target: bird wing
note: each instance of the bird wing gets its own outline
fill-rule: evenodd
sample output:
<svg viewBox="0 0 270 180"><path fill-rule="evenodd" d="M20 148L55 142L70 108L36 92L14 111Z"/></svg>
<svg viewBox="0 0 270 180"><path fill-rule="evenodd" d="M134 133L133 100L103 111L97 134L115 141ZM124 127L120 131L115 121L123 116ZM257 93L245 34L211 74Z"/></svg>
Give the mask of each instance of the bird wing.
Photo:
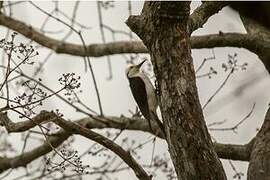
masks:
<svg viewBox="0 0 270 180"><path fill-rule="evenodd" d="M133 96L142 114L146 119L150 120L149 106L148 103L146 88L143 80L139 77L132 77L134 78L129 78L130 85Z"/></svg>

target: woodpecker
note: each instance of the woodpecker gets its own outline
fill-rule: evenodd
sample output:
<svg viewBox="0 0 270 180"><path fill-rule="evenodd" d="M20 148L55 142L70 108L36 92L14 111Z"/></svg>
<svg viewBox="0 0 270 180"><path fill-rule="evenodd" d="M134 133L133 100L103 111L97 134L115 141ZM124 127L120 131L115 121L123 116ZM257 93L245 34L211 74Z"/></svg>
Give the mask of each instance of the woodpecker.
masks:
<svg viewBox="0 0 270 180"><path fill-rule="evenodd" d="M165 134L164 127L162 123L159 119L156 112L158 106L158 102L155 89L147 75L140 71L141 66L143 65L146 60L143 61L137 65L130 65L126 70L126 75L129 81L131 91L136 102L143 116L147 119L149 126L150 130L153 132L151 121L156 121L156 122L161 130L161 132Z"/></svg>

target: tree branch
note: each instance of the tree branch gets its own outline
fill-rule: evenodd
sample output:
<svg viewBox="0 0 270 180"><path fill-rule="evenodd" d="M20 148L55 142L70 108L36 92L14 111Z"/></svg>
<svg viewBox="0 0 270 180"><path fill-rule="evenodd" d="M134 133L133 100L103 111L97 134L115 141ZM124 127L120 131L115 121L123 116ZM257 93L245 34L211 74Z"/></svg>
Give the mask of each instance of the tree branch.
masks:
<svg viewBox="0 0 270 180"><path fill-rule="evenodd" d="M99 57L109 55L127 53L149 53L143 42L139 41L122 41L100 44L91 44L86 46L86 52L83 45L76 44L64 42L56 39L51 38L34 29L33 27L26 24L20 21L4 15L5 14L0 14L0 25L4 26L20 33L26 37L33 40L39 44L43 46L53 50L57 53L63 53L78 56L82 56ZM270 46L269 48L270 41L270 37L269 32L267 33L259 26L255 26L257 27L256 32L265 32L263 33L240 34L238 33L224 33L191 37L191 47L194 49L210 48L219 47L233 47L244 48L258 55L264 64L267 70L270 71L270 64L269 59L270 55ZM225 2L206 2L196 9L192 14L189 19L189 24L190 32L202 26L207 20L210 16L217 12L228 3ZM133 16L136 17L138 20L138 16ZM254 27L255 25L251 26Z"/></svg>
<svg viewBox="0 0 270 180"><path fill-rule="evenodd" d="M194 11L190 16L188 23L188 27L190 35L193 31L194 31L203 26L207 21L210 17L217 13L224 7L229 4L229 3L225 1L211 2L213 1L208 1L206 2L205 2L200 6L196 9Z"/></svg>
<svg viewBox="0 0 270 180"><path fill-rule="evenodd" d="M235 33L222 33L222 32L218 34L203 35L201 36L192 36L191 39L191 45L193 49L213 48L218 47L236 47L250 49L248 50L252 51L251 43L254 43L257 39L253 36L247 34Z"/></svg>
<svg viewBox="0 0 270 180"><path fill-rule="evenodd" d="M0 113L0 126L4 126L8 132L8 133L15 132L23 132L28 130L36 126L37 125L49 120L52 118L51 114L44 112L46 111L40 111L42 112L30 120L20 121L16 123L12 122L7 115L7 113L6 112L2 113Z"/></svg>
<svg viewBox="0 0 270 180"><path fill-rule="evenodd" d="M254 140L253 140L248 143L249 144L242 145L228 144L214 143L215 151L216 151L219 158L225 159L245 161L249 161L250 158L251 148L253 145L254 144Z"/></svg>
<svg viewBox="0 0 270 180"><path fill-rule="evenodd" d="M29 163L38 158L52 151L50 144L55 148L59 146L73 134L67 132L61 129L59 132L55 134L48 137L49 142L45 142L38 147L21 155L13 157L0 157L0 173L10 168L25 167ZM99 129L110 128L130 130L146 132L153 133L150 129L146 120L139 118L128 118L123 116L121 117L103 117L101 122L97 117L92 118L88 117L73 121L88 129ZM219 158L237 160L245 161L249 161L250 152L250 148L254 141L253 141L245 145L236 145L230 144L214 143L214 146ZM44 122L48 122L55 119L55 115L51 113L43 111L35 117L33 119L34 121L27 120L23 122L14 123L10 119L4 120L12 124L12 128L5 126L8 132L19 132L28 130L36 126L38 122L40 123ZM158 131L158 126L153 121L153 130L157 132L157 136L164 139L163 134ZM0 122L3 126L3 120L9 117L4 113L0 113Z"/></svg>
<svg viewBox="0 0 270 180"><path fill-rule="evenodd" d="M36 42L45 47L49 48L53 50L57 53L64 53L72 55L81 56L91 56L96 57L114 54L126 53L130 52L131 53L137 53L148 52L142 42L138 42L128 43L124 41L115 43L97 44L93 44L86 46L87 51L85 53L85 48L81 45L70 43L63 42L49 37L36 30L31 26L27 25L22 22L1 14L0 17L0 25L4 26L20 33L26 37Z"/></svg>
<svg viewBox="0 0 270 180"><path fill-rule="evenodd" d="M38 43L45 47L49 48L53 50L57 53L62 53L79 56L88 56L97 57L116 54L127 53L148 53L148 51L144 44L140 41L122 41L100 44L95 44L87 45L87 53L82 45L70 43L63 42L49 37L39 32L30 26L29 26L22 22L6 16L4 15L0 15L0 25L2 25L20 33L26 37L33 40ZM191 37L191 44L192 48L197 49L205 48L224 47L236 47L245 48L253 52L256 52L264 47L268 44L268 41L265 42L264 39L258 37L254 35L241 34L237 33L221 33L217 34L198 36ZM194 13L194 18L196 17Z"/></svg>
<svg viewBox="0 0 270 180"><path fill-rule="evenodd" d="M145 180L149 180L153 178L147 174L141 166L136 161L131 155L130 152L125 151L123 148L111 140L82 126L77 123L71 122L72 121L67 121L59 117L54 122L67 131L74 134L78 134L83 136L100 144L112 151L116 154L133 170L136 175L138 179Z"/></svg>
<svg viewBox="0 0 270 180"><path fill-rule="evenodd" d="M4 172L4 171L9 169L12 168L22 167L26 167L26 165L30 163L34 160L52 151L52 147L49 145L51 145L55 148L57 148L59 146L66 140L71 136L71 134L65 131L61 130L56 134L48 137L46 142L45 142L41 145L39 147L32 149L34 150L29 151L17 156L8 158L9 157L0 157L0 173Z"/></svg>
<svg viewBox="0 0 270 180"><path fill-rule="evenodd" d="M61 131L55 135L48 138L48 142L46 142L42 145L28 152L18 156L11 158L0 158L0 172L1 172L10 168L15 168L20 166L24 166L35 159L51 151L52 149L50 144L54 147L61 145L70 135L75 134L79 134L100 144L104 146L112 151L116 154L133 169L136 175L140 179L151 179L143 169L136 161L131 155L130 153L125 151L122 147L118 145L109 139L99 134L92 131L88 128L95 126L97 128L104 128L104 125L108 126L110 124L112 128L117 124L119 128L123 129L129 125L126 123L121 123L122 119L118 122L117 119L108 121L109 119L103 118L101 122L99 117L86 119L82 119L75 122L70 122L58 117L54 113L50 112L43 111L31 120L26 120L22 122L14 123L8 118L7 113L0 113L0 125L5 126L8 132L20 132L28 130L34 127L40 123L47 121L52 121L62 127L65 131ZM130 125L135 123L129 122ZM139 127L146 128L140 125ZM143 125L147 127L147 124Z"/></svg>

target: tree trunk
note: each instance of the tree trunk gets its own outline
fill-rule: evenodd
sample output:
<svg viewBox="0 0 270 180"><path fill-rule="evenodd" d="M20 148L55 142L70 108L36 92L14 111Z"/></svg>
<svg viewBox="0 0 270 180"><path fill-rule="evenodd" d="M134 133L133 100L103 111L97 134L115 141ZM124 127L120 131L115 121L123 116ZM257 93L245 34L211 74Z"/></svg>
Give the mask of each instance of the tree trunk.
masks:
<svg viewBox="0 0 270 180"><path fill-rule="evenodd" d="M269 108L266 114L264 122L260 130L256 136L254 144L252 150L250 158L250 161L248 169L248 180L269 180L270 178L270 108Z"/></svg>
<svg viewBox="0 0 270 180"><path fill-rule="evenodd" d="M127 22L128 26L136 33L137 33L149 50L157 79L159 92L160 106L165 127L168 146L169 150L178 178L182 180L221 180L226 178L223 168L213 147L211 139L206 127L198 96L195 79L195 74L191 55L190 38L187 32L187 22L190 11L190 2L146 2L140 16L130 16Z"/></svg>

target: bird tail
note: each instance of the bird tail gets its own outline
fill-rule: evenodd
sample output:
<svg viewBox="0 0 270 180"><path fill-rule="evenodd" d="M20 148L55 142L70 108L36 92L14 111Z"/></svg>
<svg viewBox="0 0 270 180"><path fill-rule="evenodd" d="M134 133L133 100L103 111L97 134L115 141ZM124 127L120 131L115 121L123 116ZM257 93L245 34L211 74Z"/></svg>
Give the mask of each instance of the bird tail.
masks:
<svg viewBox="0 0 270 180"><path fill-rule="evenodd" d="M164 125L163 124L159 119L156 113L152 111L150 111L150 115L151 119L155 121L157 124L159 128L159 129L164 136L165 137L166 137ZM150 122L150 127L153 132L150 121L149 124Z"/></svg>

